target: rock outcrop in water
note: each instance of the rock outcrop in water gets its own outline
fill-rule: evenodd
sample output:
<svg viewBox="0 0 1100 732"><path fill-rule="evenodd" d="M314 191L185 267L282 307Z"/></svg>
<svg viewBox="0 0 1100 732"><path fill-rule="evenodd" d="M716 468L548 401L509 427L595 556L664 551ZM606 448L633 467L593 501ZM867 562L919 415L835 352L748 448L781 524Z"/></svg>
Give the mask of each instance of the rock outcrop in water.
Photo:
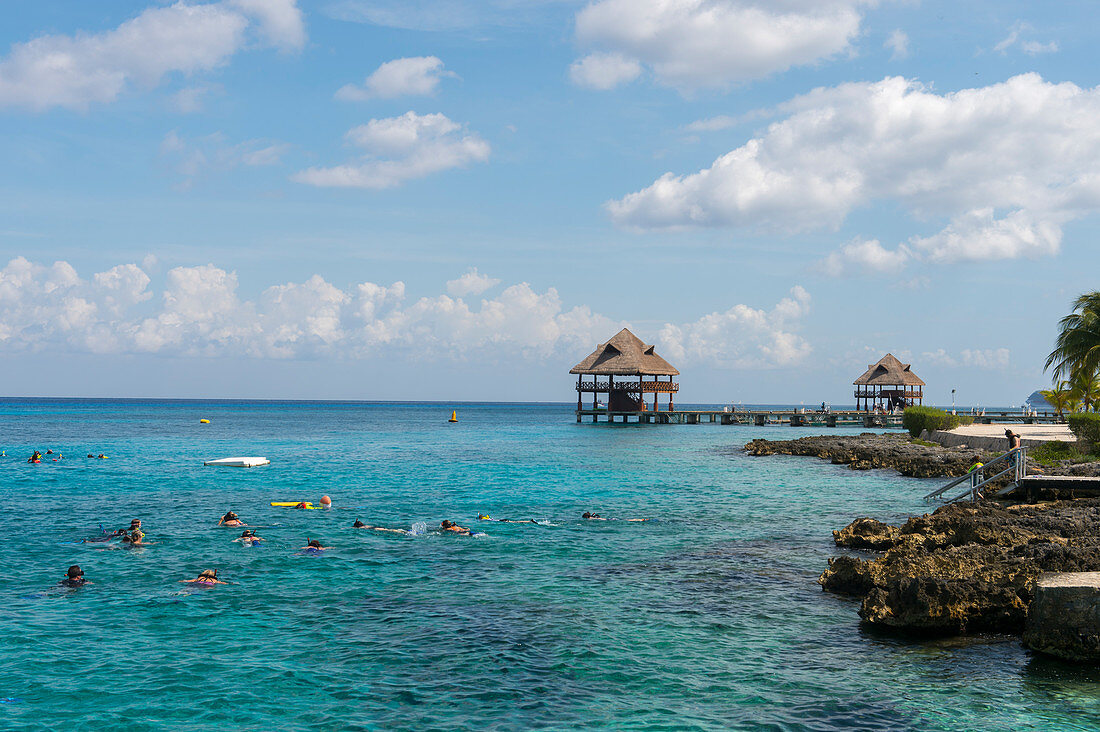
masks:
<svg viewBox="0 0 1100 732"><path fill-rule="evenodd" d="M1029 608L1023 639L1024 645L1033 650L1067 660L1095 662L1100 661L1100 573L1078 573L1048 574L1039 579L1034 600Z"/></svg>
<svg viewBox="0 0 1100 732"><path fill-rule="evenodd" d="M912 518L898 529L870 519L859 519L834 535L839 546L885 548L883 556L871 559L850 555L833 558L819 580L823 590L862 597L859 615L867 624L914 633L947 635L986 632L1020 633L1041 572L1100 571L1100 498L1042 504L1007 506L991 501L943 506L934 513Z"/></svg>
<svg viewBox="0 0 1100 732"><path fill-rule="evenodd" d="M964 447L947 448L914 442L906 433L864 433L857 436L813 436L781 441L756 439L744 445L744 450L752 456L781 455L811 456L829 460L834 464L844 464L855 470L865 470L875 468L896 470L903 475L920 478L943 477L957 477L965 474L972 463L976 451Z"/></svg>

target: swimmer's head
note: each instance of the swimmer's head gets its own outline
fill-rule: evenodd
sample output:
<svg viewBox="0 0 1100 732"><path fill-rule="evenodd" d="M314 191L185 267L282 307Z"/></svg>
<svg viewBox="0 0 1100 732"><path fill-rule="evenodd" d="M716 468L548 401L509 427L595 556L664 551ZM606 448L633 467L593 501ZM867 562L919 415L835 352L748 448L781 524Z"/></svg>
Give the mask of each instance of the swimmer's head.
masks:
<svg viewBox="0 0 1100 732"><path fill-rule="evenodd" d="M310 539L308 542L307 546L314 548L321 548L320 540Z"/></svg>
<svg viewBox="0 0 1100 732"><path fill-rule="evenodd" d="M360 520L358 519L357 518L353 524L353 528L362 528L366 525Z"/></svg>
<svg viewBox="0 0 1100 732"><path fill-rule="evenodd" d="M208 569L202 571L199 575L200 578L216 579L217 575L217 570L212 570Z"/></svg>
<svg viewBox="0 0 1100 732"><path fill-rule="evenodd" d="M589 512L585 512L582 514L582 518L588 519L594 517L592 516L594 515Z"/></svg>
<svg viewBox="0 0 1100 732"><path fill-rule="evenodd" d="M252 536L253 534L251 530L244 530L241 535L241 538L244 538Z"/></svg>
<svg viewBox="0 0 1100 732"><path fill-rule="evenodd" d="M441 528L446 529L454 526L455 524L452 522L448 520L443 520L440 524Z"/></svg>
<svg viewBox="0 0 1100 732"><path fill-rule="evenodd" d="M233 512L231 511L226 513L223 517L224 521L234 520L239 517Z"/></svg>
<svg viewBox="0 0 1100 732"><path fill-rule="evenodd" d="M140 527L141 525L141 521L142 520L134 518L136 519L132 519L130 524L132 529L133 528Z"/></svg>
<svg viewBox="0 0 1100 732"><path fill-rule="evenodd" d="M83 577L84 573L82 569L77 565L73 565L68 568L67 573L67 577L70 579L77 579Z"/></svg>

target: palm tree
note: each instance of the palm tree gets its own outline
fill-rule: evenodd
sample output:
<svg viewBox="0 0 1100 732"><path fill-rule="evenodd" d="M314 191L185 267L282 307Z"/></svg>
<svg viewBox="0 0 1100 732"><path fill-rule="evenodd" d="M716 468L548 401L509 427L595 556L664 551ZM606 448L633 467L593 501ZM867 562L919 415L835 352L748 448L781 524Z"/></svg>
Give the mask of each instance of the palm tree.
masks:
<svg viewBox="0 0 1100 732"><path fill-rule="evenodd" d="M1072 410L1076 400L1067 382L1063 380L1054 384L1052 389L1048 390L1041 390L1040 393L1043 397L1055 410L1059 419L1063 419L1065 410Z"/></svg>
<svg viewBox="0 0 1100 732"><path fill-rule="evenodd" d="M1078 372L1091 375L1100 372L1100 290L1080 295L1073 305L1073 312L1061 319L1059 325L1060 331L1056 339L1055 349L1050 353L1045 365L1046 369L1053 368L1055 378L1073 377Z"/></svg>
<svg viewBox="0 0 1100 732"><path fill-rule="evenodd" d="M1095 372L1087 372L1083 368L1073 373L1070 380L1070 392L1077 402L1082 411L1096 411L1100 404L1100 381Z"/></svg>

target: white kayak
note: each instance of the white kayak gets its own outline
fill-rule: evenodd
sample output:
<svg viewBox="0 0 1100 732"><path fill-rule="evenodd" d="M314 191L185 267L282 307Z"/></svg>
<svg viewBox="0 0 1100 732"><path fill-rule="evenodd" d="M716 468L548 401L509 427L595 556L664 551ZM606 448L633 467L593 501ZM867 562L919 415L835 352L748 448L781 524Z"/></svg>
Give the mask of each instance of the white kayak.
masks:
<svg viewBox="0 0 1100 732"><path fill-rule="evenodd" d="M206 466L242 467L247 468L260 466L270 464L270 461L265 457L232 457L208 461L202 464Z"/></svg>

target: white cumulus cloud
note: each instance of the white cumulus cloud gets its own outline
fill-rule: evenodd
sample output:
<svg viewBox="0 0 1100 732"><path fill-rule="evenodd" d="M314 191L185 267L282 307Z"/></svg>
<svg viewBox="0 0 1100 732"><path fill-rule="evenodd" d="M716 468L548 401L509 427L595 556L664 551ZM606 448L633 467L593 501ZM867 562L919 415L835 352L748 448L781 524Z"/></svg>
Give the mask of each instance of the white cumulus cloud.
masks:
<svg viewBox="0 0 1100 732"><path fill-rule="evenodd" d="M898 77L818 89L783 106L788 116L697 173L679 176L669 172L643 190L606 204L612 217L621 226L637 229L664 229L695 226L725 226L794 232L838 228L855 208L886 201L908 210L916 221L942 221L940 232L915 236L895 251L876 244L848 245L826 261L826 268L838 269L847 261L887 271L909 256L939 262L1051 255L1059 250L1063 223L1100 210L1100 128L1094 123L1100 114L1100 88L1084 89L1070 83L1048 83L1036 74L1024 74L991 86L939 94L915 82Z"/></svg>
<svg viewBox="0 0 1100 732"><path fill-rule="evenodd" d="M490 153L490 145L475 133L469 132L442 114L419 115L411 111L399 117L376 119L352 129L346 135L347 141L364 151L362 157L350 163L333 167L310 168L294 175L292 180L316 186L379 189L394 187L413 179L487 160Z"/></svg>
<svg viewBox="0 0 1100 732"><path fill-rule="evenodd" d="M297 4L297 0L227 0L228 5L239 10L244 14L253 18L258 22L260 34L272 45L285 50L299 50L305 45L307 38L303 15Z"/></svg>
<svg viewBox="0 0 1100 732"><path fill-rule="evenodd" d="M500 284L500 280L479 273L476 267L469 270L459 278L447 282L447 292L452 295L460 297L480 294L493 287Z"/></svg>
<svg viewBox="0 0 1100 732"><path fill-rule="evenodd" d="M909 56L909 39L907 35L904 31L897 29L891 33L884 45L892 51L891 60L900 60Z"/></svg>
<svg viewBox="0 0 1100 732"><path fill-rule="evenodd" d="M152 7L113 29L96 34L48 35L13 45L9 54L0 61L0 106L19 107L40 111L60 106L83 111L93 104L115 101L124 91L135 87L148 90L160 84L166 75L177 73L189 75L219 67L245 46L250 26L279 47L299 47L304 40L299 11L294 0L234 0L230 2L195 5L181 2L162 7ZM298 29L293 28L292 18L297 18Z"/></svg>
<svg viewBox="0 0 1100 732"><path fill-rule="evenodd" d="M718 367L755 369L791 366L803 360L812 350L808 342L797 333L800 320L808 313L811 299L809 293L799 285L769 311L738 304L723 312L710 313L693 322L681 325L666 324L659 332L658 342L665 356L674 361L699 362Z"/></svg>
<svg viewBox="0 0 1100 732"><path fill-rule="evenodd" d="M847 52L860 31L863 6L874 4L860 0L785 0L776 3L763 0L594 0L576 15L576 39L581 46L600 50L606 59L618 58L623 81L629 61L650 67L659 82L683 89L720 87L763 77L796 66L807 65ZM595 75L595 79L604 79L606 84L595 88L610 88L615 75ZM578 62L583 67L588 59Z"/></svg>
<svg viewBox="0 0 1100 732"><path fill-rule="evenodd" d="M386 62L368 76L362 85L348 84L340 88L335 94L336 98L349 101L364 101L374 98L390 98L413 95L432 95L436 93L442 78L457 76L451 72L445 71L443 62L437 56L401 58Z"/></svg>
<svg viewBox="0 0 1100 732"><path fill-rule="evenodd" d="M568 306L554 287L539 291L526 282L511 284L492 297L474 298L498 283L472 270L447 284L448 293L408 299L403 281L385 285L367 281L341 288L316 274L302 281L273 284L251 297L241 293L237 275L213 264L176 267L168 271L159 292L150 288L150 277L136 264L122 264L83 279L66 261L42 266L19 256L0 268L0 354L40 351L282 359L391 357L460 360L557 359L569 365L627 324L595 312L585 305ZM809 307L810 296L799 286L768 311L740 304L682 325L666 324L655 336L664 353L679 363L711 363L742 368L766 368L793 364L810 352L809 344L796 332Z"/></svg>
<svg viewBox="0 0 1100 732"><path fill-rule="evenodd" d="M573 63L570 67L570 76L573 82L579 86L600 90L608 90L637 78L642 72L641 64L636 60L617 53L593 53Z"/></svg>
<svg viewBox="0 0 1100 732"><path fill-rule="evenodd" d="M864 240L858 239L843 246L838 250L828 255L822 263L825 272L835 276L840 275L855 269L875 273L895 273L901 271L910 259L910 252L904 246L892 251L884 248L878 240Z"/></svg>

